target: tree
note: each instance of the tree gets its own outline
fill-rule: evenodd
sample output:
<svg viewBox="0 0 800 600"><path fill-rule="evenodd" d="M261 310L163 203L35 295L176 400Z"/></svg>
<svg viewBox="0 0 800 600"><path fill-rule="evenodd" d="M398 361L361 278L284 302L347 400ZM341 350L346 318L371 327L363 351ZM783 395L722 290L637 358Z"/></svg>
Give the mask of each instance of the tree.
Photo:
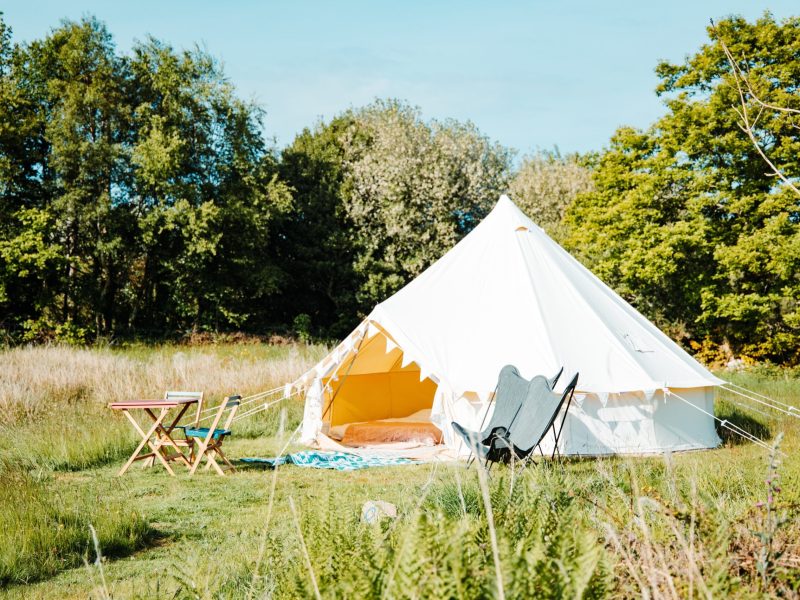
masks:
<svg viewBox="0 0 800 600"><path fill-rule="evenodd" d="M294 190L295 210L281 223L282 241L278 245L282 253L284 270L295 277L285 304L285 318L288 323L296 314L308 314L317 331L339 336L352 328L376 303L382 301L432 264L479 222L505 190L510 172L511 152L485 138L471 123L424 121L417 109L395 100L385 100L347 112L312 130L305 130L282 155L281 175Z"/></svg>
<svg viewBox="0 0 800 600"><path fill-rule="evenodd" d="M110 329L117 268L124 243L118 235L119 223L129 217L115 199L121 181L124 159L123 141L128 132L126 109L120 102L125 76L125 64L116 58L109 34L100 23L89 18L80 23L66 23L45 39L24 47L14 46L9 60L4 58L2 118L8 124L9 134L1 140L4 167L1 176L5 210L11 212L8 229L3 235L6 289L14 289L10 302L21 309L17 318L35 326L36 320L85 321L93 319L98 330ZM58 308L53 304L54 296L61 296ZM12 230L18 224L16 236Z"/></svg>
<svg viewBox="0 0 800 600"><path fill-rule="evenodd" d="M507 186L510 170L511 152L482 135L472 123L460 123L453 120L424 122L418 110L396 101L379 101L353 114L355 124L345 142L346 167L351 186L344 199L345 210L353 225L352 241L355 254L354 270L359 278L357 301L363 311L389 296L444 254L484 217Z"/></svg>
<svg viewBox="0 0 800 600"><path fill-rule="evenodd" d="M18 77L20 57L19 50L12 43L12 31L4 22L0 13L0 245L0 315L0 327L9 327L12 319L26 320L36 315L51 297L54 280L53 274L61 268L61 248L51 242L52 217L41 204L42 191L36 177L36 168L42 149L30 141L41 124L33 109L34 101L21 85Z"/></svg>
<svg viewBox="0 0 800 600"><path fill-rule="evenodd" d="M273 219L291 207L291 193L278 177L278 158L262 137L263 112L253 104L239 100L215 60L200 50L178 52L153 38L135 45L131 56L119 55L104 24L90 17L78 22L65 21L42 40L12 46L9 31L0 19L0 211L0 305L4 312L3 327L32 339L59 330L107 336L139 330L160 334L190 329L259 327L270 320L270 302L280 289L282 274L270 259Z"/></svg>
<svg viewBox="0 0 800 600"><path fill-rule="evenodd" d="M780 178L781 182L795 194L800 197L800 189L793 179L787 176L769 157L762 146L770 140L762 142L758 134L758 121L764 116L766 110L767 117L774 116L788 115L791 122L800 116L800 110L789 106L783 106L764 101L756 90L759 86L763 89L765 84L763 80L753 82L749 76L746 60L741 65L734 57L723 38L716 29L712 21L712 29L719 44L731 68L731 75L739 96L740 107L733 107L740 120L739 126L751 141L755 149L764 161L770 168L768 175ZM749 104L754 104L758 112L754 114ZM770 82L765 82L768 89Z"/></svg>
<svg viewBox="0 0 800 600"><path fill-rule="evenodd" d="M533 221L553 235L560 237L562 224L567 208L578 194L589 192L594 188L587 159L576 155L562 157L557 150L552 152L539 152L525 157L510 183L509 192L515 202Z"/></svg>
<svg viewBox="0 0 800 600"><path fill-rule="evenodd" d="M56 217L57 234L65 251L66 267L63 286L62 320L82 321L94 326L99 333L109 334L113 329L114 307L119 286L121 266L129 255L130 239L124 234L133 228L133 217L127 207L124 183L130 127L130 112L124 101L128 65L117 57L111 37L103 24L93 19L87 19L79 23L66 23L41 42L34 42L27 51L30 72L44 78L47 86L43 93L47 108L44 135L48 144L47 167L52 174L51 205Z"/></svg>
<svg viewBox="0 0 800 600"><path fill-rule="evenodd" d="M661 63L656 70L661 79L657 92L664 97L669 112L645 132L621 128L600 160L594 178L596 191L579 196L567 213L571 231L568 244L584 261L652 318L671 329L675 336L698 345L713 344L750 357L797 363L800 359L800 203L797 196L767 170L759 151L739 126L740 97L732 67L714 36L723 36L733 56L746 58L748 79L765 102L792 108L800 107L796 84L800 76L800 19L792 18L779 22L767 13L753 24L734 16L709 29L710 42L680 65ZM795 113L776 112L751 123L762 147L793 181L800 173L800 131ZM758 113L755 99L749 98L750 114Z"/></svg>
<svg viewBox="0 0 800 600"><path fill-rule="evenodd" d="M356 122L350 113L333 118L329 123L320 123L313 129L306 129L282 152L280 167L281 178L293 187L294 209L285 215L276 226L280 228L281 236L276 242L279 263L288 280L278 315L282 322L291 323L297 315L307 315L320 333L333 337L344 337L358 322L358 313L355 297L354 253L350 238L353 225L346 212L345 202L350 186L347 174L344 140L355 131Z"/></svg>
<svg viewBox="0 0 800 600"><path fill-rule="evenodd" d="M132 150L132 187L137 204L142 252L140 256L141 276L131 290L134 309L131 315L133 326L155 325L157 329L254 327L270 320L266 313L270 297L278 293L281 283L281 272L270 260L271 220L289 209L292 195L277 176L277 160L261 135L263 113L257 106L238 100L215 59L198 50L179 52L153 38L134 46L131 67L134 77L136 134Z"/></svg>

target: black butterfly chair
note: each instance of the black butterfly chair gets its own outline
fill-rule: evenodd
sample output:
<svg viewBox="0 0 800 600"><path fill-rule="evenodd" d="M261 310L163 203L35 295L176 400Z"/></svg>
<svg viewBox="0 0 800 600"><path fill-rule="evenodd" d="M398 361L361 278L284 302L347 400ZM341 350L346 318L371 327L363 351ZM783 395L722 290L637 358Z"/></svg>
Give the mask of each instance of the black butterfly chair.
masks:
<svg viewBox="0 0 800 600"><path fill-rule="evenodd" d="M505 449L513 460L523 460L523 469L530 461L535 463L532 457L534 449L538 447L543 457L544 455L541 444L548 431L552 430L554 437L554 446L551 459L558 453L558 444L579 377L577 372L561 395L554 394L552 389L543 378L539 377L533 379L526 400L505 435L496 437L494 446ZM563 416L559 425L556 420L563 407Z"/></svg>
<svg viewBox="0 0 800 600"><path fill-rule="evenodd" d="M520 411L528 394L532 382L522 377L514 366L507 365L501 369L493 397L495 405L489 424L480 432L468 430L456 422L452 423L454 430L464 441L473 453L470 463L477 457L493 462L506 462L511 458L507 445L502 443L498 446L494 443L496 439L503 439ZM541 376L534 379L541 379L552 389L563 372L563 368L549 380Z"/></svg>

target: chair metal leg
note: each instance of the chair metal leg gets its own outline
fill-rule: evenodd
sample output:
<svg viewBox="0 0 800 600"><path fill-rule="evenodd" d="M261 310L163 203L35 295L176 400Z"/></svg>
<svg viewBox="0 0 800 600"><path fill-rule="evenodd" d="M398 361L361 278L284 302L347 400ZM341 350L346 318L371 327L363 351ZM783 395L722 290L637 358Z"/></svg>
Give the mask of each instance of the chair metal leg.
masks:
<svg viewBox="0 0 800 600"><path fill-rule="evenodd" d="M564 410L564 415L557 433L556 434L554 428L555 437L554 450L551 456L552 460L555 456L556 452L558 452L558 444L566 419L568 415L569 408L574 395L574 388L573 388L567 401L566 406ZM554 420L553 426L555 426L555 422ZM559 455L560 458L560 452Z"/></svg>

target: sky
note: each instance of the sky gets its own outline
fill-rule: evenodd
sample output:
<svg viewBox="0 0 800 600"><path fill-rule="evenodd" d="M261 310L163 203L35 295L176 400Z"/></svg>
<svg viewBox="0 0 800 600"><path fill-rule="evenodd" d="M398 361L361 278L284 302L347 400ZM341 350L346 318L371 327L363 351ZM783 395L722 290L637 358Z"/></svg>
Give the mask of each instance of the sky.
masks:
<svg viewBox="0 0 800 600"><path fill-rule="evenodd" d="M736 13L753 20L768 10L780 18L800 13L798 1L718 0L621 1L533 0L524 1L420 0L385 1L313 0L276 1L145 0L131 1L7 0L0 7L18 42L43 37L64 18L77 19L92 14L106 23L120 50L126 52L135 41L152 35L179 48L192 48L196 43L223 62L226 73L242 97L256 101L266 110L265 134L284 147L301 130L352 107L364 106L377 98L398 98L420 107L425 118L471 120L490 138L524 153L557 147L563 152L601 150L621 124L645 128L665 111L654 91L657 81L654 70L659 61L681 62L706 42L708 21Z"/></svg>

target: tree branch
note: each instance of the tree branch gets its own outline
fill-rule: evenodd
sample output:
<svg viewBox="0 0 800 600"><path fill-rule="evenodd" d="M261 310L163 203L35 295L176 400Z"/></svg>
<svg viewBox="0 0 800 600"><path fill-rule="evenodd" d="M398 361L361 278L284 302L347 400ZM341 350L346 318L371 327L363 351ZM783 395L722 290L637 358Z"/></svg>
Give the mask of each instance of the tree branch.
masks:
<svg viewBox="0 0 800 600"><path fill-rule="evenodd" d="M790 114L800 114L800 110L773 105L760 99L753 89L746 75L734 58L712 19L711 23L712 29L716 32L719 43L731 67L733 76L740 102L741 108L733 107L742 122L738 125L751 141L754 147L763 160L772 170L771 176L776 176L796 194L800 197L800 190L772 161L766 153L754 130L757 123L765 109ZM755 119L751 122L748 106L748 96L759 106L759 111Z"/></svg>

